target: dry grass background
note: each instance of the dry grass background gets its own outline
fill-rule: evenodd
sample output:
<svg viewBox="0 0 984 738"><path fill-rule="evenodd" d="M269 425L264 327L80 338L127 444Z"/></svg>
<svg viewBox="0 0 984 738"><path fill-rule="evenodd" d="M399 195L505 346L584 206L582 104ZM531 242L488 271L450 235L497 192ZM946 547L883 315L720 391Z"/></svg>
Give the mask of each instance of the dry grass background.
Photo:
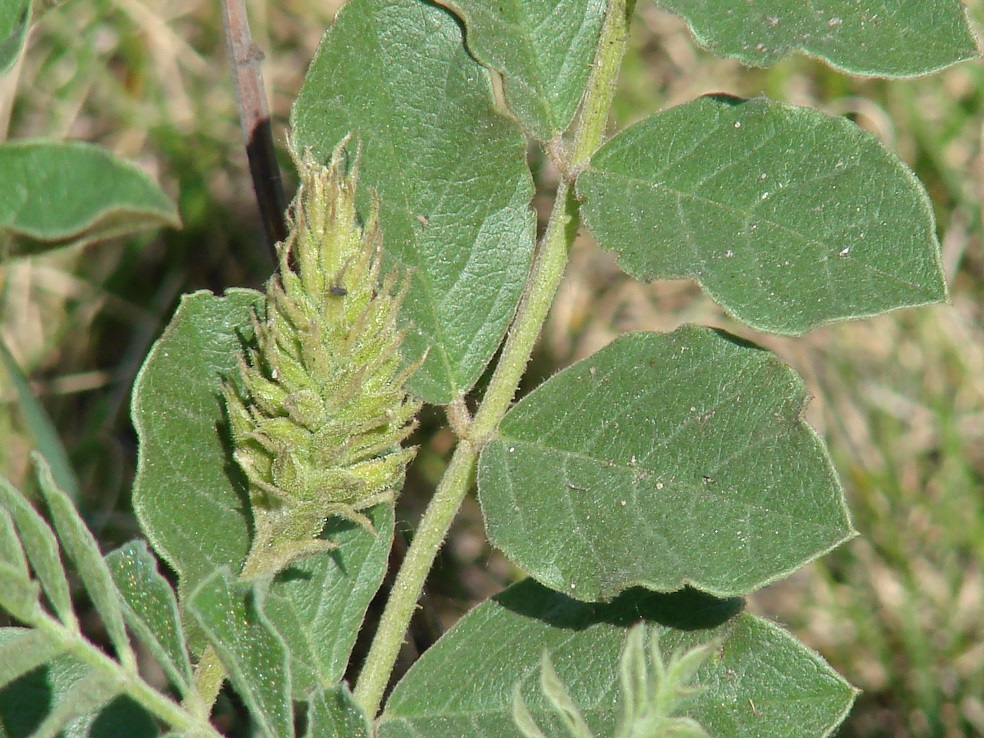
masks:
<svg viewBox="0 0 984 738"><path fill-rule="evenodd" d="M795 340L764 336L738 326L687 282L640 284L620 274L612 258L585 239L579 241L535 361L534 372L544 375L594 351L626 329L668 330L685 321L721 326L770 346L805 377L815 397L808 416L828 442L862 537L749 599L751 609L775 618L820 652L864 693L841 736L984 737L984 248L982 244L984 63L970 63L927 79L892 83L848 78L799 57L768 70L748 70L695 49L682 23L641 3L615 111L619 126L705 92L761 94L850 116L880 137L916 169L935 201L952 303L830 326ZM185 229L0 264L0 317L4 337L33 378L69 449L86 491L84 504L107 546L137 534L126 502L135 451L127 416L129 387L142 357L171 314L181 291L260 283L270 271L248 175L222 41L218 4L201 0L71 0L48 14L36 28L22 65L0 85L0 122L9 114L9 139L37 136L91 140L145 166L180 203ZM266 54L264 71L278 131L283 131L291 102L336 3L256 0L249 5L254 38ZM464 510L431 585L445 624L516 574L485 545L473 501ZM8 477L25 484L27 439L8 387L0 384L0 463ZM452 438L425 417L421 432L423 448L413 479L422 490L439 474ZM410 520L422 503L417 493L407 493L402 510ZM984 18L980 2L973 3L975 17Z"/></svg>

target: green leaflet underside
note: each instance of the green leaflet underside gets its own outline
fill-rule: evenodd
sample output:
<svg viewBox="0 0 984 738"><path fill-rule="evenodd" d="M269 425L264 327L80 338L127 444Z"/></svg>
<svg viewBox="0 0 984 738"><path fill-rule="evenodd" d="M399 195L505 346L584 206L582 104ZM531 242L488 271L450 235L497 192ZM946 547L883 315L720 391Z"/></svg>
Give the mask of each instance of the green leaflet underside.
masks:
<svg viewBox="0 0 984 738"><path fill-rule="evenodd" d="M180 222L175 205L145 173L133 164L118 159L100 147L79 142L62 142L36 140L4 143L0 146L0 247L12 254L30 253L49 248L73 244L84 244L150 227L177 226Z"/></svg>

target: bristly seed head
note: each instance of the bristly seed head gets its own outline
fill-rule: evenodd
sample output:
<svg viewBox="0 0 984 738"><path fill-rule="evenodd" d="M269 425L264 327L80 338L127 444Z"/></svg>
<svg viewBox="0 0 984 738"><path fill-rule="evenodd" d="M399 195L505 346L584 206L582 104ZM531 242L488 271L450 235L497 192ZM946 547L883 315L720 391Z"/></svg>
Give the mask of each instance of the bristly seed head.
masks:
<svg viewBox="0 0 984 738"><path fill-rule="evenodd" d="M412 430L419 403L408 397L403 386L415 367L405 368L399 351L404 334L396 320L403 296L396 274L379 279L381 241L376 204L361 227L354 202L358 178L358 154L346 173L346 138L337 146L327 167L314 162L309 153L295 159L302 179L291 209L288 238L278 246L279 270L267 285L265 311L254 320L255 341L240 362L239 382L226 384L225 396L237 461L249 481L256 535L242 575L273 574L295 560L332 545L317 539L327 516L339 515L372 529L369 519L361 511L378 503L393 500L416 449L400 446Z"/></svg>

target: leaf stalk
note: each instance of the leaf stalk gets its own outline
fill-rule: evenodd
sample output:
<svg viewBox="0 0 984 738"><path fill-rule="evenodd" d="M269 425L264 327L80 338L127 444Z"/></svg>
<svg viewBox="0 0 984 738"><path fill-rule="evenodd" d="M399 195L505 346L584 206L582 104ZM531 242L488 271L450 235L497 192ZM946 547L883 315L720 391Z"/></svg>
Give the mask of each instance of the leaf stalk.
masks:
<svg viewBox="0 0 984 738"><path fill-rule="evenodd" d="M204 711L194 710L192 706L178 704L143 681L135 671L130 671L92 644L82 638L79 633L68 628L50 616L39 612L37 617L30 624L43 632L53 641L57 642L64 650L96 671L109 677L121 691L149 712L182 734L195 738L221 738L220 734L210 725Z"/></svg>

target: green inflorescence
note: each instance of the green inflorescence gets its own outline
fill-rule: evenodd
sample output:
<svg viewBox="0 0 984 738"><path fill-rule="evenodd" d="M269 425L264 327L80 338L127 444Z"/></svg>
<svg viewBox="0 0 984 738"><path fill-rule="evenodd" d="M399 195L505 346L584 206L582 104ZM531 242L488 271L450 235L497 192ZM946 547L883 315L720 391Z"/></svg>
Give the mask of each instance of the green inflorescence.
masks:
<svg viewBox="0 0 984 738"><path fill-rule="evenodd" d="M255 527L253 545L243 569L243 577L274 573L298 559L333 546L319 537L328 516L342 516L372 530L370 519L360 511L394 498L416 449L403 447L420 404L407 396L403 385L415 367L405 367L399 350L404 335L396 321L403 295L397 288L398 276L393 273L380 280L381 238L375 204L364 224L360 225L355 203L359 157L346 174L345 140L335 149L328 167L298 156L301 184L292 206L289 236L278 248L280 269L267 285L265 313L254 318L255 341L240 360L240 383L227 383L225 395L237 462L248 479Z"/></svg>

